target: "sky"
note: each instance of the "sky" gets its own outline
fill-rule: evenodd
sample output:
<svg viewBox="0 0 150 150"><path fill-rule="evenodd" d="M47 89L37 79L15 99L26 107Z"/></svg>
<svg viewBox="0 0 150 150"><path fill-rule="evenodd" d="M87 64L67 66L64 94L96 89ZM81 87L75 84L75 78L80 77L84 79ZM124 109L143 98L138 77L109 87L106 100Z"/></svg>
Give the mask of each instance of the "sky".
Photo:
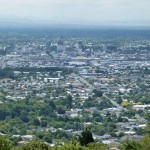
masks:
<svg viewBox="0 0 150 150"><path fill-rule="evenodd" d="M150 0L0 0L0 21L9 21L28 22L45 23L49 24L54 23L74 24L97 25L141 25L150 26Z"/></svg>

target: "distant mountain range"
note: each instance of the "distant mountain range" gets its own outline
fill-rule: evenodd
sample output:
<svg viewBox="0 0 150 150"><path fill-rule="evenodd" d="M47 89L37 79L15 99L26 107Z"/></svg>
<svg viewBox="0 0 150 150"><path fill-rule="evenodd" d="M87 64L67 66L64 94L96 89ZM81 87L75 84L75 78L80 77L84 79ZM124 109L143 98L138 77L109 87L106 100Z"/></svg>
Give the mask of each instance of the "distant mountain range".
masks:
<svg viewBox="0 0 150 150"><path fill-rule="evenodd" d="M40 19L42 20L31 19L33 20L19 18L17 19L13 19L2 18L4 19L0 19L0 28L10 28L8 29L15 28L61 28L66 29L64 28L71 29L95 29L108 30L113 29L130 30L150 30L150 26L143 26L145 25L140 26L138 25L136 26L124 24L115 25L117 24L107 24L93 25L89 24L71 23L62 23L55 20L50 21L44 20Z"/></svg>

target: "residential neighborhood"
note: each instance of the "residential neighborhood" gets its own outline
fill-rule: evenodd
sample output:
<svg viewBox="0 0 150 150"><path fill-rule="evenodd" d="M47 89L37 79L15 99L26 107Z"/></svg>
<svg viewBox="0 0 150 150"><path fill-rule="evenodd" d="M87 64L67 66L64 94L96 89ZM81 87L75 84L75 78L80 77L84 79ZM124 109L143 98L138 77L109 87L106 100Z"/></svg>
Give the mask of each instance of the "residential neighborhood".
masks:
<svg viewBox="0 0 150 150"><path fill-rule="evenodd" d="M77 138L86 127L92 132L94 140L98 142L102 142L110 146L118 146L123 140L128 139L140 140L143 137L147 123L150 119L149 113L150 103L150 40L142 37L137 38L129 37L124 37L124 39L108 38L73 38L51 39L40 37L34 40L32 38L27 41L23 37L9 37L11 42L4 42L1 38L0 45L0 64L1 62L0 76L0 135L4 136L9 135L11 139L16 140L18 145L26 144L30 140L38 138L43 140L50 145L56 145L68 141L73 137Z"/></svg>

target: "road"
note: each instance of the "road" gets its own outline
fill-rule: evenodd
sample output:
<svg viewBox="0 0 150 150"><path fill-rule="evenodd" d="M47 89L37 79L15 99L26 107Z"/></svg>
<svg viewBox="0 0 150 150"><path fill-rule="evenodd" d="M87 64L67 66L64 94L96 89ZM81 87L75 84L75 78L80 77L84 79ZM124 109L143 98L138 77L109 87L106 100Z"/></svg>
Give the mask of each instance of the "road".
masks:
<svg viewBox="0 0 150 150"><path fill-rule="evenodd" d="M95 87L84 79L84 78L74 73L73 72L73 76L74 76L79 79L82 83L86 84L89 88L93 90L94 88L95 90Z"/></svg>
<svg viewBox="0 0 150 150"><path fill-rule="evenodd" d="M89 88L93 90L94 88L95 90L95 87L84 79L84 78L76 74L73 74L75 77L79 79L82 83L86 84ZM111 101L111 103L115 106L116 106L117 109L123 110L128 111L126 110L128 109L124 108L118 104L113 100L111 99L104 93L103 96Z"/></svg>
<svg viewBox="0 0 150 150"><path fill-rule="evenodd" d="M107 96L105 92L103 95L103 96L111 101L111 102L116 108L122 110L127 111L129 110L125 108L120 105L115 101ZM84 79L84 78L74 73L73 72L73 76L74 76L79 79L82 83L86 84L89 88L93 90L94 88L95 90L95 87ZM135 117L139 120L145 122L147 121L142 117L140 115L136 114Z"/></svg>
<svg viewBox="0 0 150 150"><path fill-rule="evenodd" d="M104 93L103 95L107 100L108 98L115 107L116 105L116 108L122 110L127 111L129 110L125 108L118 104L117 102L110 98Z"/></svg>

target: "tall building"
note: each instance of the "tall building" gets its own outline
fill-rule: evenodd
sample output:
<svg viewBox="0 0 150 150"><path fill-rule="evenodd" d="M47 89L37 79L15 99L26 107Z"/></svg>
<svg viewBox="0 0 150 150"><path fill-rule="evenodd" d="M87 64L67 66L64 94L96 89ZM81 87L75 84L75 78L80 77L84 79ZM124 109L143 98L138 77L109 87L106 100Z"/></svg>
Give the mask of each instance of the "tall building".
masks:
<svg viewBox="0 0 150 150"><path fill-rule="evenodd" d="M2 56L1 65L1 69L7 68L6 67L6 56Z"/></svg>
<svg viewBox="0 0 150 150"><path fill-rule="evenodd" d="M63 40L58 40L57 45L57 52L64 52L66 48L66 47Z"/></svg>
<svg viewBox="0 0 150 150"><path fill-rule="evenodd" d="M6 67L6 51L4 47L4 50L1 51L1 69L7 68Z"/></svg>

